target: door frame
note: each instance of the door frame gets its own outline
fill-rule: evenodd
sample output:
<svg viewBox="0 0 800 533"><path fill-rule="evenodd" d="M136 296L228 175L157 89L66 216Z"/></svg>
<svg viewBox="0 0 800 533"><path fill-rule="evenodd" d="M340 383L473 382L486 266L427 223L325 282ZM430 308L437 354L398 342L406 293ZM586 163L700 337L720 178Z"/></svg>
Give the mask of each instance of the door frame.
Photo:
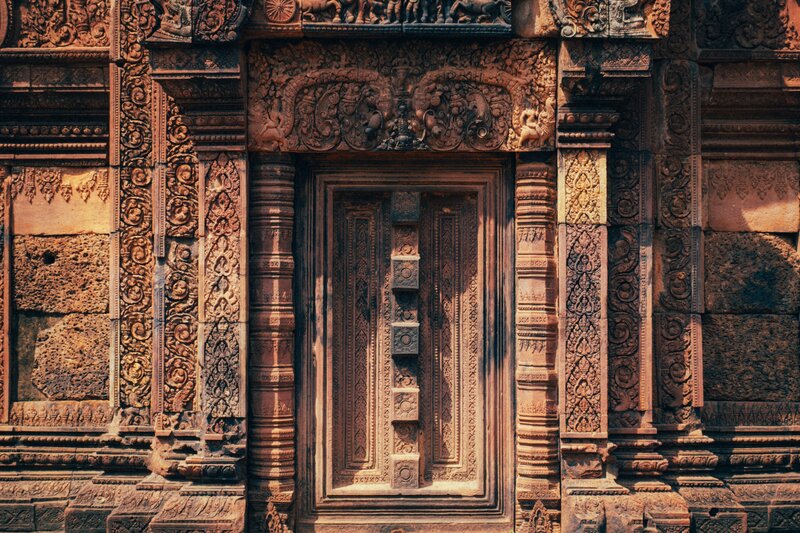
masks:
<svg viewBox="0 0 800 533"><path fill-rule="evenodd" d="M413 530L422 527L435 527L441 531L508 531L514 524L515 437L514 382L515 354L513 313L515 301L514 272L515 248L513 209L514 174L512 157L492 154L463 155L457 159L450 155L414 153L355 157L344 155L306 157L299 161L296 181L294 249L295 263L296 342L297 470L296 518L298 531L334 529L347 525L359 527L359 531L382 530L393 516L403 516L403 522L390 525ZM494 290L492 313L486 312L486 336L484 347L492 360L485 361L484 393L488 401L485 412L494 418L496 432L486 443L485 456L490 463L495 457L498 464L485 466L485 495L476 499L437 497L426 498L394 496L383 505L318 508L315 487L315 420L324 415L315 398L316 369L322 366L314 364L315 316L317 306L315 245L318 241L315 209L318 205L316 179L320 175L379 175L447 181L472 176L493 182L490 212L496 217L493 227L487 227L487 236L493 236L496 271L485 271L486 294ZM490 389L495 383L499 390Z"/></svg>

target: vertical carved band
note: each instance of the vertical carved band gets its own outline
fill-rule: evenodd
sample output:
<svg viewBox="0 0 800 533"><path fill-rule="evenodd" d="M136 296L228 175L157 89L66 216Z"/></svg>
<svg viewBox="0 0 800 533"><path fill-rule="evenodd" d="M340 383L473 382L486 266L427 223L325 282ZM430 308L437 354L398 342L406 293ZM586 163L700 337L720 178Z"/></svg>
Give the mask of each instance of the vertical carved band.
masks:
<svg viewBox="0 0 800 533"><path fill-rule="evenodd" d="M188 429L185 420L194 420L190 413L196 411L198 319L198 204L197 159L179 108L171 98L165 95L158 85L153 85L154 114L154 136L155 182L153 186L154 236L154 254L157 258L154 298L155 317L153 351L153 404L154 424L157 430Z"/></svg>
<svg viewBox="0 0 800 533"><path fill-rule="evenodd" d="M295 319L292 288L294 269L292 249L294 214L294 185L295 169L292 160L286 157L274 156L254 159L252 167L252 187L250 191L250 346L251 354L249 370L250 401L259 408L251 412L249 470L252 477L258 480L256 499L263 505L266 500L270 501L273 511L284 513L292 500L294 491L295 456L294 452L295 422L294 391L294 339Z"/></svg>
<svg viewBox="0 0 800 533"><path fill-rule="evenodd" d="M419 308L420 269L419 232L420 208L420 192L394 191L391 198L392 242L391 269L392 304L391 344L396 376L392 390L392 420L395 431L395 453L391 457L391 482L393 488L406 489L417 489L420 483L419 422L420 418L420 393L417 376L411 375L418 366L404 360L419 357L420 337ZM439 428L438 434L446 433Z"/></svg>
<svg viewBox="0 0 800 533"><path fill-rule="evenodd" d="M552 485L558 483L558 443L557 382L555 368L555 359L557 348L557 326L556 303L557 295L555 253L556 197L555 176L552 170L544 164L518 162L516 169L515 209L516 271L516 323L517 471L517 496L520 506L532 516L536 513L548 521L541 499L558 501L558 489L553 490Z"/></svg>
<svg viewBox="0 0 800 533"><path fill-rule="evenodd" d="M11 275L10 254L10 222L11 218L10 187L10 169L0 166L0 300L0 328L3 338L0 342L0 422L8 422L10 403L10 318L11 301L10 282Z"/></svg>
<svg viewBox="0 0 800 533"><path fill-rule="evenodd" d="M203 187L203 240L201 309L203 365L203 409L212 431L221 430L227 425L222 419L244 418L244 394L243 371L245 332L245 312L243 294L245 283L245 273L243 257L243 245L245 226L243 195L244 179L244 161L221 153L207 165Z"/></svg>
<svg viewBox="0 0 800 533"><path fill-rule="evenodd" d="M153 347L153 405L154 423L157 430L175 429L179 423L182 429L188 429L184 421L192 418L189 413L196 411L198 307L198 245L197 238L198 216L197 159L179 108L157 85L153 84L155 182L153 186L154 254L157 258L154 298L155 316Z"/></svg>
<svg viewBox="0 0 800 533"><path fill-rule="evenodd" d="M660 417L659 422L674 427L697 420L694 408L702 406L702 364L701 315L703 308L701 279L702 221L700 190L698 115L697 65L686 61L663 61L659 73L659 118L664 129L663 143L656 158L656 175L658 182L658 223L656 239L661 276L657 282L655 321Z"/></svg>
<svg viewBox="0 0 800 533"><path fill-rule="evenodd" d="M591 148L560 148L559 153L559 235L560 325L559 345L562 382L560 386L560 400L562 437L588 437L605 438L607 431L607 339L606 304L607 269L605 268L607 239L606 216L606 150Z"/></svg>
<svg viewBox="0 0 800 533"><path fill-rule="evenodd" d="M120 60L120 66L112 65L111 90L113 115L110 136L110 161L114 177L115 205L112 251L119 260L119 271L111 273L117 281L112 299L112 319L115 323L115 354L112 376L112 396L123 410L123 425L140 425L150 423L153 316L153 288L152 175L151 86L147 53L142 44L155 22L154 9L151 3L126 0L119 5L119 18L114 28L113 55Z"/></svg>
<svg viewBox="0 0 800 533"><path fill-rule="evenodd" d="M609 222L608 247L609 290L608 294L609 350L609 427L619 433L631 433L652 423L652 289L650 284L652 264L652 216L650 159L645 151L647 123L643 96L637 95L628 100L621 112L621 118L614 130L614 140L609 154L608 213Z"/></svg>

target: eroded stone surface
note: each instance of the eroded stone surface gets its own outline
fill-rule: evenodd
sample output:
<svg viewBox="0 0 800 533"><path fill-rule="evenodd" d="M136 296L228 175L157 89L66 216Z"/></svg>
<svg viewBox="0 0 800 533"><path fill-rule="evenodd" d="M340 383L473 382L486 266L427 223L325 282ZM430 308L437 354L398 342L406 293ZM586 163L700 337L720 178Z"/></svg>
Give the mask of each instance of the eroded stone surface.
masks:
<svg viewBox="0 0 800 533"><path fill-rule="evenodd" d="M78 236L50 237L19 236L14 238L14 302L16 310L38 311L50 313L65 313L84 312L101 313L107 311L109 295L109 238L104 235L80 235Z"/></svg>
<svg viewBox="0 0 800 533"><path fill-rule="evenodd" d="M705 239L705 289L706 311L713 313L796 313L800 305L800 257L788 240L775 235L751 233L721 233L707 232Z"/></svg>
<svg viewBox="0 0 800 533"><path fill-rule="evenodd" d="M28 401L45 400L46 398L37 388L33 386L31 377L34 365L34 355L36 347L36 341L40 331L46 330L58 323L61 317L52 315L43 315L35 313L18 312L14 318L14 329L12 337L14 357L16 364L16 398L22 401Z"/></svg>
<svg viewBox="0 0 800 533"><path fill-rule="evenodd" d="M31 377L32 384L50 400L71 400L104 399L108 398L109 363L109 321L107 315L77 314L70 314L51 327L40 330L37 336L34 357L34 365Z"/></svg>
<svg viewBox="0 0 800 533"><path fill-rule="evenodd" d="M800 401L800 342L798 338L798 319L794 316L766 315L705 315L703 323L704 375L704 389L707 400L777 401Z"/></svg>

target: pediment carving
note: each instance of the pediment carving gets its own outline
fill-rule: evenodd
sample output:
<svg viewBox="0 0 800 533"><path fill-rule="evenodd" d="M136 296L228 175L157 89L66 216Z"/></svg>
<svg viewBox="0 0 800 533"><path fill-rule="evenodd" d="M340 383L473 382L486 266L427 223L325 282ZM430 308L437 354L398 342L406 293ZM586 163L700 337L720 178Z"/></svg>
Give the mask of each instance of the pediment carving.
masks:
<svg viewBox="0 0 800 533"><path fill-rule="evenodd" d="M157 42L203 42L210 43L235 41L239 36L239 29L248 16L250 8L250 0L151 0L157 9L159 23L150 40Z"/></svg>
<svg viewBox="0 0 800 533"><path fill-rule="evenodd" d="M656 38L665 37L669 30L670 0L550 0L551 10L563 37L619 37Z"/></svg>
<svg viewBox="0 0 800 533"><path fill-rule="evenodd" d="M250 52L249 137L252 150L300 152L321 152L335 150L533 151L553 148L556 70L555 48L544 42L513 40L483 44L459 45L432 41L408 42L401 47L389 42L304 42L297 44L261 44Z"/></svg>

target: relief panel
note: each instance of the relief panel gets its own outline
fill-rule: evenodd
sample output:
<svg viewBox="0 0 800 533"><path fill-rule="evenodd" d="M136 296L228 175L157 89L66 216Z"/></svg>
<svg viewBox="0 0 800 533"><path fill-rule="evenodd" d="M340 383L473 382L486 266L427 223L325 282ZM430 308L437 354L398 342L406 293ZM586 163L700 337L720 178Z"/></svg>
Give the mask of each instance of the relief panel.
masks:
<svg viewBox="0 0 800 533"><path fill-rule="evenodd" d="M401 47L380 41L324 42L304 41L298 44L265 43L254 47L250 54L249 135L250 149L293 152L430 150L439 151L532 151L552 148L553 144L555 93L555 53L550 45L540 42L514 40L501 42L465 45L420 41L407 42Z"/></svg>

